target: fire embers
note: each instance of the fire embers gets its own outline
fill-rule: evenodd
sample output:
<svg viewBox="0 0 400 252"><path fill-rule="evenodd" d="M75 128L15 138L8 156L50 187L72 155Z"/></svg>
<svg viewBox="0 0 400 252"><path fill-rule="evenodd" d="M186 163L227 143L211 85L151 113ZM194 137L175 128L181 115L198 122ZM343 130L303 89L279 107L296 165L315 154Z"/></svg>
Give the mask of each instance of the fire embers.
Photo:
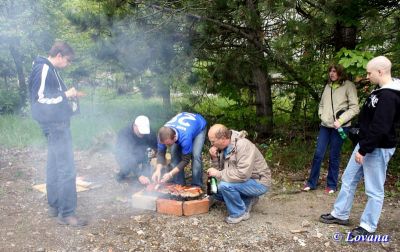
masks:
<svg viewBox="0 0 400 252"><path fill-rule="evenodd" d="M155 195L162 198L181 200L192 200L199 199L202 195L203 197L203 192L201 188L197 187L188 186L184 186L176 184L171 184L168 183L164 184L150 184L146 187L145 192L145 194L151 195Z"/></svg>

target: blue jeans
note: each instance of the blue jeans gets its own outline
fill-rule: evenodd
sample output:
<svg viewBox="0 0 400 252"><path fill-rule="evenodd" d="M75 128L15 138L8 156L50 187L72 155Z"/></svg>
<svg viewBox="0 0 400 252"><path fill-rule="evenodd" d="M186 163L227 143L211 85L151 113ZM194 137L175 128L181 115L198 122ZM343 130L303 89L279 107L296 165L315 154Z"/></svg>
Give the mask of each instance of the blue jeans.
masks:
<svg viewBox="0 0 400 252"><path fill-rule="evenodd" d="M218 184L218 193L213 195L214 198L220 201L224 201L227 207L228 212L229 216L236 218L244 214L246 209L250 202L252 198L260 196L266 193L268 189L265 185L258 183L255 179L250 179L244 182L231 183L222 181Z"/></svg>
<svg viewBox="0 0 400 252"><path fill-rule="evenodd" d="M206 133L206 128L198 134L193 140L192 147L192 158L191 162L192 176L192 185L202 187L203 181L203 170L202 155L202 151L205 139ZM171 166L176 167L178 163L182 160L182 152L181 147L174 143L171 147ZM184 169L182 169L173 179L172 181L177 184L184 185L186 184L185 179Z"/></svg>
<svg viewBox="0 0 400 252"><path fill-rule="evenodd" d="M333 128L328 128L320 125L320 130L318 135L316 151L315 151L311 170L309 178L307 184L311 189L316 189L319 178L321 166L322 161L323 161L328 144L330 145L329 162L328 174L327 179L327 187L336 190L337 186L339 172L340 156L341 148L344 141L340 136L337 130ZM344 131L347 133L349 127L343 127Z"/></svg>
<svg viewBox="0 0 400 252"><path fill-rule="evenodd" d="M47 197L49 206L57 210L59 214L63 217L74 215L77 203L76 182L76 169L75 171L73 152L72 139L69 122L63 122L61 123L51 123L41 124L42 131L47 138L48 148L46 176L46 183Z"/></svg>
<svg viewBox="0 0 400 252"><path fill-rule="evenodd" d="M365 192L368 198L366 206L360 220L360 226L367 230L369 232L375 232L380 216L384 198L384 185L386 177L386 172L388 163L396 148L387 149L379 148L374 149L374 151L365 155L363 166L355 162L355 155L359 149L359 145L357 144L349 161L342 177L342 185L339 193L334 205L334 209L330 214L336 218L344 220L349 218L357 185L364 175L365 188Z"/></svg>

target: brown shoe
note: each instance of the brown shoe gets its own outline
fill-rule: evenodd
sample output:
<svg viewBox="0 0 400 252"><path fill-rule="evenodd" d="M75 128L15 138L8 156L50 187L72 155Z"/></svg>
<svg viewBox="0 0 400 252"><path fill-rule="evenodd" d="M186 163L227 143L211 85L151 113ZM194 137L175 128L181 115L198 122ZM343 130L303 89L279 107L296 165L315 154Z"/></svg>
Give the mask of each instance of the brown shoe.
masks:
<svg viewBox="0 0 400 252"><path fill-rule="evenodd" d="M61 217L59 217L57 221L58 221L59 224L64 225L69 225L74 227L78 227L85 226L89 223L86 220L82 219L81 219L75 215L71 215L73 216Z"/></svg>

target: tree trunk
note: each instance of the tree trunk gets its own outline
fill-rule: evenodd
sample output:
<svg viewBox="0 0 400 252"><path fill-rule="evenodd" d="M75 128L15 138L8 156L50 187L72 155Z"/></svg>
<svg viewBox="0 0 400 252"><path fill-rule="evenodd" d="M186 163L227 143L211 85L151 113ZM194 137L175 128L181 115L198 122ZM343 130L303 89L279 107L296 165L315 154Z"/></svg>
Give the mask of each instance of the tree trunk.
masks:
<svg viewBox="0 0 400 252"><path fill-rule="evenodd" d="M9 47L11 55L12 55L16 68L19 85L19 92L20 100L18 109L21 109L25 104L27 97L27 88L23 69L23 65L22 58L18 50L12 45L9 46Z"/></svg>
<svg viewBox="0 0 400 252"><path fill-rule="evenodd" d="M162 85L160 88L160 93L162 98L163 104L163 108L168 111L172 110L171 109L171 103L170 90L170 86L168 85Z"/></svg>
<svg viewBox="0 0 400 252"><path fill-rule="evenodd" d="M343 24L339 22L337 22L335 27L334 38L334 44L336 53L339 50L344 47L351 50L354 49L357 44L357 27L353 25L354 26L347 27Z"/></svg>
<svg viewBox="0 0 400 252"><path fill-rule="evenodd" d="M272 103L271 84L272 82L268 75L268 71L262 66L264 66L263 62L265 59L264 53L260 50L264 42L264 34L262 26L262 19L258 7L258 1L246 0L246 6L250 13L249 19L247 25L250 30L249 34L250 42L254 48L251 50L253 55L253 60L256 64L252 70L252 81L256 86L255 90L256 114L261 120L256 128L260 137L266 137L272 135L273 131L273 114Z"/></svg>
<svg viewBox="0 0 400 252"><path fill-rule="evenodd" d="M300 117L301 109L301 105L304 99L304 94L303 89L302 91L299 87L295 89L295 99L294 99L290 117L291 124L294 125L298 124Z"/></svg>
<svg viewBox="0 0 400 252"><path fill-rule="evenodd" d="M254 67L252 73L253 77L253 81L256 86L256 92L255 96L256 102L256 114L258 118L261 118L260 123L256 128L261 138L262 137L266 137L272 135L273 131L273 113L272 104L271 85L271 81L267 75L267 72L260 67Z"/></svg>

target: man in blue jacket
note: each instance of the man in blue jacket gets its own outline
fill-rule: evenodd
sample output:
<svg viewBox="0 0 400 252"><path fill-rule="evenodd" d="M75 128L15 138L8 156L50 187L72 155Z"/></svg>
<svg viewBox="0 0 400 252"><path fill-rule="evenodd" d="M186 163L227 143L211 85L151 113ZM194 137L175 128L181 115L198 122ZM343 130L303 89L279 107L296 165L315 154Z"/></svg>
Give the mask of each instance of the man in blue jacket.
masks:
<svg viewBox="0 0 400 252"><path fill-rule="evenodd" d="M166 182L172 180L175 184L186 185L185 178L184 169L192 160L192 185L200 187L202 186L203 167L202 158L202 149L204 144L206 133L206 120L199 114L184 112L178 114L159 129L158 136L158 141L157 162L156 169L152 177L153 181L160 182ZM172 169L168 171L161 177L161 171L165 163L165 157L167 146L171 146L171 163Z"/></svg>
<svg viewBox="0 0 400 252"><path fill-rule="evenodd" d="M391 77L391 61L382 55L374 58L367 63L367 76L371 83L379 85L379 89L374 90L369 96L365 102L359 116L360 130L360 141L355 148L342 177L342 185L339 193L331 213L321 215L320 221L329 224L333 223L343 225L349 225L349 217L353 202L354 197L358 182L364 177L365 187L365 192L368 198L366 206L360 220L360 225L356 228L352 230L350 237L355 237L361 235L368 235L372 234L376 231L383 204L384 196L384 186L388 162L394 153L396 145L396 136L395 127L400 119L400 81Z"/></svg>
<svg viewBox="0 0 400 252"><path fill-rule="evenodd" d="M69 101L81 95L74 87L67 89L57 70L67 67L71 62L74 56L74 51L66 42L56 42L50 50L47 58L42 57L38 57L34 60L32 72L29 79L30 100L33 118L38 122L47 140L48 148L48 152L46 174L46 185L49 208L48 214L52 217L58 217L58 224L77 226L83 226L87 224L85 220L78 218L75 213L77 203L76 182L76 173L74 162L72 143L72 139L70 129L70 118L73 113L73 109Z"/></svg>

